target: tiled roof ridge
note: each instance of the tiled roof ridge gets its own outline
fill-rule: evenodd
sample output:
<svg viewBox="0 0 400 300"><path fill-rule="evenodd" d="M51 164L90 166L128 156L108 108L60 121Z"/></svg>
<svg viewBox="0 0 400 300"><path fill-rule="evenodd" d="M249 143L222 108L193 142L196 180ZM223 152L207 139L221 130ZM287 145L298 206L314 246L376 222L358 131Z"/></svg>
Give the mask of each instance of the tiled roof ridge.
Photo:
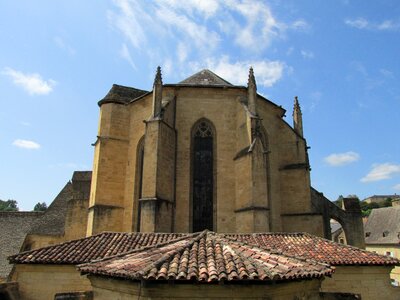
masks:
<svg viewBox="0 0 400 300"><path fill-rule="evenodd" d="M197 233L198 235L190 240L186 243L178 247L173 251L169 253L164 255L159 259L145 268L141 271L138 272L138 277L141 276L145 277L145 274L149 272L154 268L158 268L159 267L165 262L169 260L175 256L177 254L183 251L184 251L185 248L190 247L195 243L195 242L200 241L201 238L206 237L207 237L209 231L208 230L204 230L203 232ZM173 242L177 242L176 240Z"/></svg>
<svg viewBox="0 0 400 300"><path fill-rule="evenodd" d="M103 262L114 259L144 251L151 249L157 248L161 248L174 243L181 241L185 239L189 239L199 234L198 232L190 234L186 235L185 235L178 238L154 245L147 246L137 249L130 250L103 258L93 260L89 262L84 263L77 265L77 268L80 269L84 268L89 265L94 263ZM167 233L150 233L156 235L162 235ZM144 234L140 232L139 232L135 234Z"/></svg>
<svg viewBox="0 0 400 300"><path fill-rule="evenodd" d="M258 242L257 245L244 241L239 241L233 240L227 237L220 237L221 240L229 240L229 243L248 247L252 249L255 249L260 252L269 252L270 254L282 256L286 258L295 259L295 260L310 264L323 266L328 269L322 274L330 276L334 272L335 268L329 264L317 261L313 259L306 258L301 256L290 255L279 250L268 249L261 247ZM279 275L269 271L265 266L261 266L266 274L270 273L274 277ZM260 263L255 261L252 257L245 258L252 261L256 264L260 265ZM238 252L234 252L243 259L242 252ZM318 274L314 274L314 275L302 277L302 278L309 277L314 277ZM318 277L323 276L320 274ZM276 280L273 277L272 280Z"/></svg>
<svg viewBox="0 0 400 300"><path fill-rule="evenodd" d="M39 250L44 250L46 249L58 247L63 245L76 243L76 242L88 239L89 238L93 238L99 236L105 235L108 233L113 233L118 234L118 232L102 232L97 234L96 234L89 237L84 237L76 239L63 242L56 244L46 246L35 249L24 251L18 253L7 257L10 263L15 263L15 261L14 259L19 256L22 255L35 252Z"/></svg>

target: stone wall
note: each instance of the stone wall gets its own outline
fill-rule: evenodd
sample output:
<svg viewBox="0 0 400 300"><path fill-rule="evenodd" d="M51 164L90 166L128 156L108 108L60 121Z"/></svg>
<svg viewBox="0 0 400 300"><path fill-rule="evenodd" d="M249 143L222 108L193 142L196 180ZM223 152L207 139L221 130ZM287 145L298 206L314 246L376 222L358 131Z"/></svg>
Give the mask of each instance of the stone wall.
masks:
<svg viewBox="0 0 400 300"><path fill-rule="evenodd" d="M391 255L396 258L400 259L400 246L396 245L377 245L367 244L366 246L366 250L375 252L379 254L386 255L388 255L388 252L394 255ZM399 286L400 282L400 266L396 266L392 271L390 275L391 279L395 280Z"/></svg>
<svg viewBox="0 0 400 300"><path fill-rule="evenodd" d="M50 265L20 264L15 267L12 278L14 281L18 281L21 300L53 300L55 295L58 293L80 291L88 291L92 290L90 282L85 276L81 276L74 265Z"/></svg>
<svg viewBox="0 0 400 300"><path fill-rule="evenodd" d="M390 282L389 274L392 268L389 266L337 266L335 272L331 278L327 278L322 282L321 291L333 293L335 292L361 294L361 300L392 299L400 299L400 287L393 287Z"/></svg>
<svg viewBox="0 0 400 300"><path fill-rule="evenodd" d="M89 276L93 286L93 291L94 299L99 300L119 299L124 300L139 298L143 300L170 299L257 299L281 300L294 299L314 300L323 299L319 294L320 280L316 279L312 280L306 280L299 282L294 282L271 284L266 283L258 284L222 284L222 285L207 283L200 284L160 283L146 283L142 286L138 283L126 281Z"/></svg>

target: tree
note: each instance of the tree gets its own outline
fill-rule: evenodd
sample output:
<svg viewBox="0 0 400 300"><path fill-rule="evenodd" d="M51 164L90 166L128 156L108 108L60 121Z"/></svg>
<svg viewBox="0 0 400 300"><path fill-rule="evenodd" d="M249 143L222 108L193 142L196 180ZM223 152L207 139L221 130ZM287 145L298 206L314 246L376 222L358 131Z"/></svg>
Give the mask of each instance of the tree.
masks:
<svg viewBox="0 0 400 300"><path fill-rule="evenodd" d="M10 200L5 201L0 199L0 211L17 211L19 210L18 205L16 200L8 199Z"/></svg>
<svg viewBox="0 0 400 300"><path fill-rule="evenodd" d="M39 201L34 207L35 208L32 210L36 211L46 211L47 209L47 204L44 202L40 203Z"/></svg>

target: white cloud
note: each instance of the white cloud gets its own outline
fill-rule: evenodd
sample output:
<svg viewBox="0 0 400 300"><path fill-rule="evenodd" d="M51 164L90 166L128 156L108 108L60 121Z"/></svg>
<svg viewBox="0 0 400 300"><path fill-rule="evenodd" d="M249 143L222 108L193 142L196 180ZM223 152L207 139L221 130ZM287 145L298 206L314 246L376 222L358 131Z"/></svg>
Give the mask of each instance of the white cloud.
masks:
<svg viewBox="0 0 400 300"><path fill-rule="evenodd" d="M310 96L311 102L309 110L311 111L309 112L313 112L321 100L322 98L322 93L319 91L315 91L310 94Z"/></svg>
<svg viewBox="0 0 400 300"><path fill-rule="evenodd" d="M332 166L341 166L346 165L359 160L360 157L358 153L351 151L343 153L334 153L324 158L325 162Z"/></svg>
<svg viewBox="0 0 400 300"><path fill-rule="evenodd" d="M311 26L304 20L302 19L294 21L291 25L290 28L301 31L308 31L310 28Z"/></svg>
<svg viewBox="0 0 400 300"><path fill-rule="evenodd" d="M394 175L398 173L400 173L400 165L393 164L389 163L384 163L382 164L374 164L372 167L371 171L365 176L361 179L361 182L367 182L378 181L382 180L389 179Z"/></svg>
<svg viewBox="0 0 400 300"><path fill-rule="evenodd" d="M345 24L351 27L357 28L359 29L363 29L368 27L369 23L366 19L362 18L358 18L354 19L349 19L345 20Z"/></svg>
<svg viewBox="0 0 400 300"><path fill-rule="evenodd" d="M306 59L310 59L314 58L314 53L310 51L305 50L301 50L301 55L304 56L302 57Z"/></svg>
<svg viewBox="0 0 400 300"><path fill-rule="evenodd" d="M188 45L182 42L179 42L177 50L177 56L180 63L182 63L187 60L189 50Z"/></svg>
<svg viewBox="0 0 400 300"><path fill-rule="evenodd" d="M252 66L257 80L257 84L267 87L273 86L283 75L285 64L279 61L253 60L255 61L242 61L230 62L228 56L223 56L221 59L217 60L211 58L205 59L205 65L202 65L196 62L191 64L191 66L194 71L203 68L208 68L220 76L233 84L246 85L248 80L248 74L250 66Z"/></svg>
<svg viewBox="0 0 400 300"><path fill-rule="evenodd" d="M24 126L28 126L27 127L31 126L31 123L25 121L21 121L20 124Z"/></svg>
<svg viewBox="0 0 400 300"><path fill-rule="evenodd" d="M16 139L12 144L13 145L20 148L29 149L34 149L36 150L40 148L41 147L40 144L37 143L33 141L20 139Z"/></svg>
<svg viewBox="0 0 400 300"><path fill-rule="evenodd" d="M359 29L373 30L378 31L396 31L400 29L400 23L392 20L385 20L379 23L375 23L367 20L367 19L359 17L360 18L350 19L346 19L345 22L346 25Z"/></svg>
<svg viewBox="0 0 400 300"><path fill-rule="evenodd" d="M398 184L397 184L394 186L393 187L394 190L400 191L400 183Z"/></svg>
<svg viewBox="0 0 400 300"><path fill-rule="evenodd" d="M393 78L394 76L393 72L390 71L386 69L383 68L378 71L384 76L388 78Z"/></svg>
<svg viewBox="0 0 400 300"><path fill-rule="evenodd" d="M65 51L70 55L74 55L76 54L76 50L66 43L61 37L57 36L53 39L55 43L60 49L61 49Z"/></svg>
<svg viewBox="0 0 400 300"><path fill-rule="evenodd" d="M124 42L120 50L120 56L124 59L130 64L132 68L136 70L137 69L130 54L129 50L126 44Z"/></svg>
<svg viewBox="0 0 400 300"><path fill-rule="evenodd" d="M42 79L41 75L36 73L30 74L25 74L21 72L8 67L3 69L2 74L7 76L11 78L14 84L21 87L25 90L32 95L45 95L51 93L53 89L57 82L51 79L47 80Z"/></svg>

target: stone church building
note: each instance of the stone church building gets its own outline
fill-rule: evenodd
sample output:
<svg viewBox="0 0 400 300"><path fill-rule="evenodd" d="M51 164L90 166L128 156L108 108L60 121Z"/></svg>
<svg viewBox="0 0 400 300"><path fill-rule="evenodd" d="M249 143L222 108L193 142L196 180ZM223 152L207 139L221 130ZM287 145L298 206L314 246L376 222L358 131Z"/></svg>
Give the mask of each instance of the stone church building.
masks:
<svg viewBox="0 0 400 300"><path fill-rule="evenodd" d="M99 127L94 147L93 172L75 172L72 181L68 183L43 215L30 216L33 225L24 231L22 245L7 255L13 266L4 287L0 286L0 296L16 282L21 299L66 299L65 292L75 299L127 299L135 295L144 299L189 298L195 293L202 298L247 298L252 290L255 299L330 299L344 293L351 299L373 299L378 295L387 295L388 299L400 294L389 285L389 273L398 260L364 251L364 232L358 200L344 199L344 210L337 207L311 186L307 143L303 135L302 114L297 96L294 102L292 127L284 119L286 110L257 93L255 76L250 68L247 86L232 85L209 70L203 70L176 84L164 84L158 67L151 92L115 84L100 103ZM330 239L330 218L338 220L344 228L348 243L359 248L334 243L323 238ZM361 280L374 288L370 290L361 286ZM196 282L218 283L199 286ZM7 218L0 215L0 223Z"/></svg>

